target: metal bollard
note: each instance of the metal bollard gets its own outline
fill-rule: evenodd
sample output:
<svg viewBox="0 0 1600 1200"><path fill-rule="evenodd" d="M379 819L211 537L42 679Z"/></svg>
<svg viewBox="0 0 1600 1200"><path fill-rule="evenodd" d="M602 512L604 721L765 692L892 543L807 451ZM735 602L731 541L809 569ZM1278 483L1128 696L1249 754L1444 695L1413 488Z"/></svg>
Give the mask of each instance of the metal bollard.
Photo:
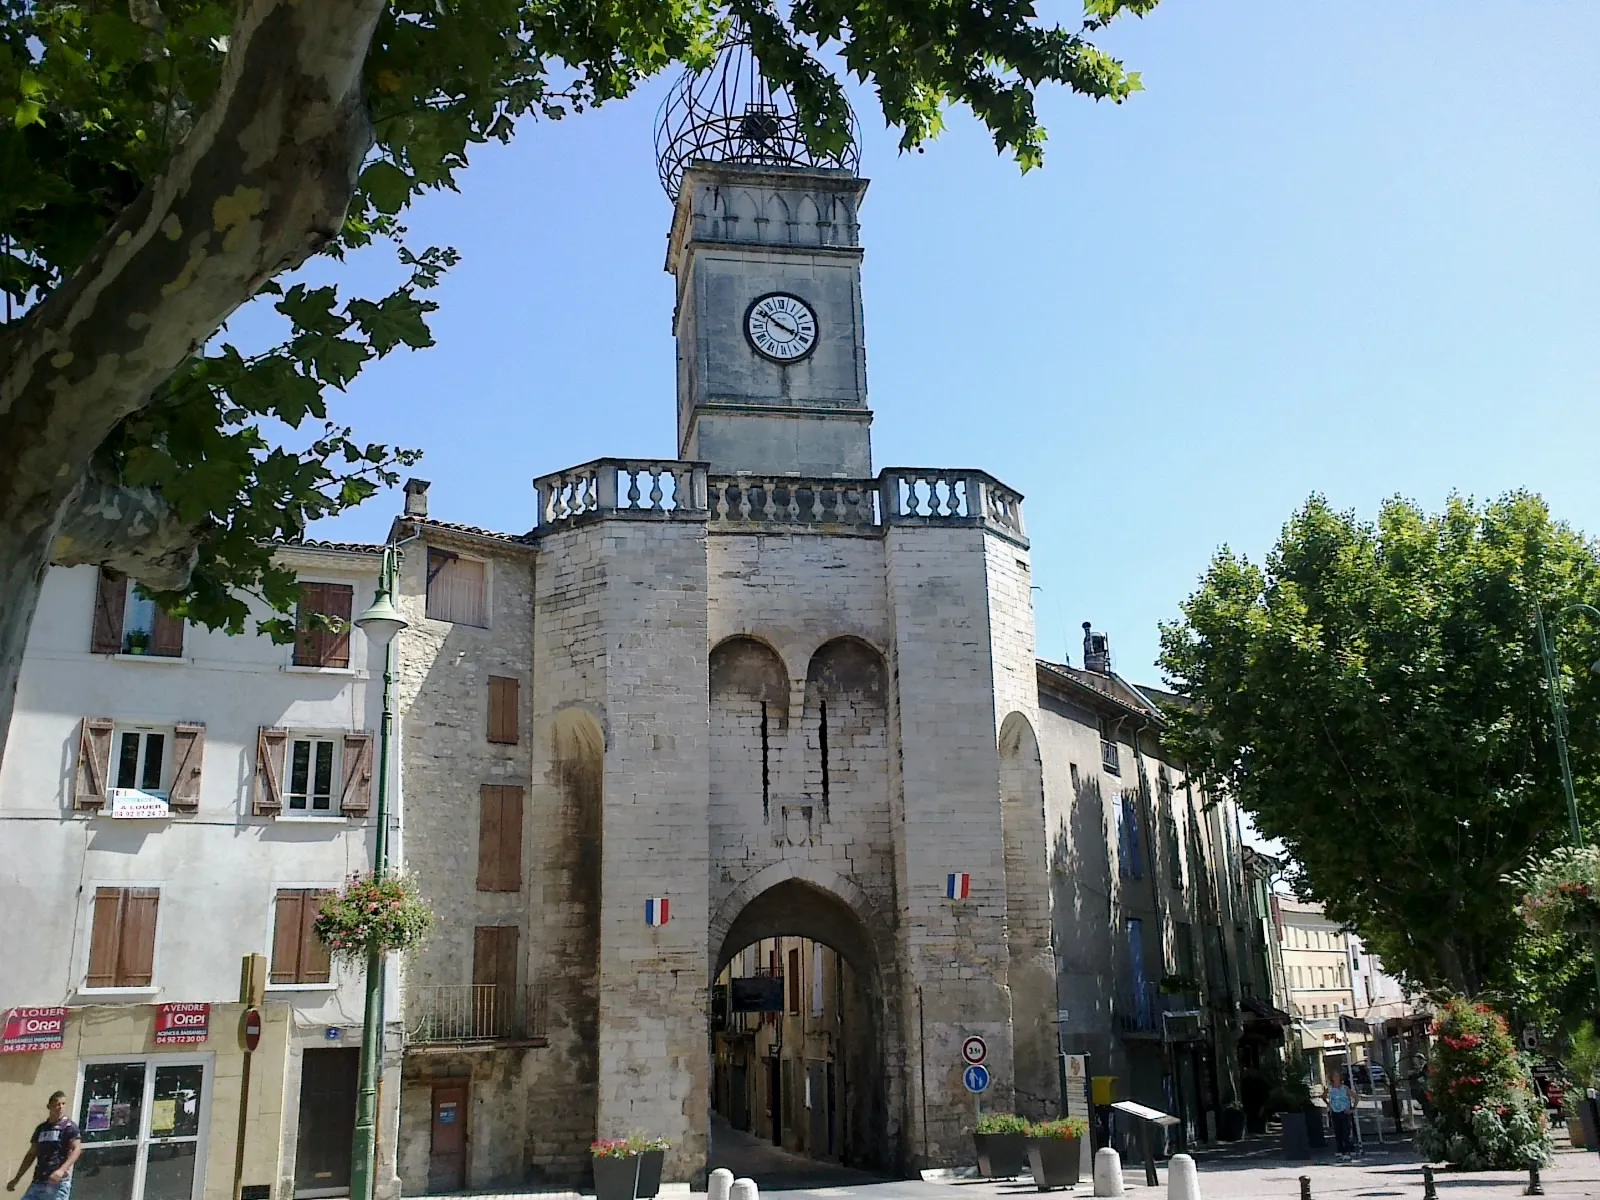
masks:
<svg viewBox="0 0 1600 1200"><path fill-rule="evenodd" d="M1438 1200L1432 1165L1425 1164L1421 1167L1424 1186L1423 1200Z"/></svg>
<svg viewBox="0 0 1600 1200"><path fill-rule="evenodd" d="M1531 1164L1529 1168L1529 1183L1524 1195L1536 1196L1545 1194L1537 1164Z"/></svg>
<svg viewBox="0 0 1600 1200"><path fill-rule="evenodd" d="M1299 1176L1300 1192L1300 1200L1312 1200L1311 1195L1310 1177L1306 1175Z"/></svg>

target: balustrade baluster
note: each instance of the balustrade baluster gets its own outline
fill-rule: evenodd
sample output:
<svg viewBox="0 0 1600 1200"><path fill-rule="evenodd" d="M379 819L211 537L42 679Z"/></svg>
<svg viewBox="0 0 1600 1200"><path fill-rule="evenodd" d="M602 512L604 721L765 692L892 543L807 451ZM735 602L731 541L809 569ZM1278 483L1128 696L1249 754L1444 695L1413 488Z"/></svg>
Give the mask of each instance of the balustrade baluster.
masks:
<svg viewBox="0 0 1600 1200"><path fill-rule="evenodd" d="M639 508L642 494L640 490L638 472L632 469L632 463L622 468L629 481L627 491L628 507L635 509Z"/></svg>
<svg viewBox="0 0 1600 1200"><path fill-rule="evenodd" d="M811 489L812 502L811 507L811 520L820 523L824 518L824 505L823 501L824 485L820 484L814 484Z"/></svg>
<svg viewBox="0 0 1600 1200"><path fill-rule="evenodd" d="M770 522L776 519L776 510L774 494L775 490L772 479L762 479L761 484L763 502L762 519Z"/></svg>
<svg viewBox="0 0 1600 1200"><path fill-rule="evenodd" d="M656 511L663 511L663 491L661 485L662 472L653 468L647 468L651 481L651 487L649 492L650 508Z"/></svg>
<svg viewBox="0 0 1600 1200"><path fill-rule="evenodd" d="M748 522L751 518L751 504L749 492L748 480L741 478L738 482L740 519Z"/></svg>

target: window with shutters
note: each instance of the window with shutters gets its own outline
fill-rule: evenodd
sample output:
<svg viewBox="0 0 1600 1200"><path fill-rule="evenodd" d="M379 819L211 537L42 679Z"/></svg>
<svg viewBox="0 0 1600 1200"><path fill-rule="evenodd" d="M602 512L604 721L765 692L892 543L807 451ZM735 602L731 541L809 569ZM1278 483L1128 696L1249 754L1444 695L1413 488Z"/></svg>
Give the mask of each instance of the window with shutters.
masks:
<svg viewBox="0 0 1600 1200"><path fill-rule="evenodd" d="M297 607L297 631L293 660L295 666L329 668L348 668L350 664L350 635L354 590L351 584L301 582L300 597Z"/></svg>
<svg viewBox="0 0 1600 1200"><path fill-rule="evenodd" d="M332 737L291 735L286 756L283 798L285 812L291 815L312 816L341 816L336 799L338 744Z"/></svg>
<svg viewBox="0 0 1600 1200"><path fill-rule="evenodd" d="M801 1011L802 979L800 965L800 951L796 947L788 950L787 963L788 987L788 1010L791 1015L799 1015Z"/></svg>
<svg viewBox="0 0 1600 1200"><path fill-rule="evenodd" d="M488 717L487 740L491 743L515 745L519 738L520 683L516 678L495 676L490 676L488 682Z"/></svg>
<svg viewBox="0 0 1600 1200"><path fill-rule="evenodd" d="M431 619L479 627L488 627L487 564L480 560L465 558L452 551L429 548L427 566L426 616Z"/></svg>
<svg viewBox="0 0 1600 1200"><path fill-rule="evenodd" d="M329 950L315 937L314 926L324 898L332 894L332 890L315 888L279 889L275 894L271 958L269 968L269 985L281 987L327 985L332 977Z"/></svg>
<svg viewBox="0 0 1600 1200"><path fill-rule="evenodd" d="M84 983L85 989L148 988L153 987L154 975L159 889L138 887L97 887L93 895L90 914L89 958Z"/></svg>
<svg viewBox="0 0 1600 1200"><path fill-rule="evenodd" d="M518 1014L518 957L519 933L516 925L476 926L474 942L473 981L470 1024L471 1037L493 1039L510 1037L515 1031Z"/></svg>
<svg viewBox="0 0 1600 1200"><path fill-rule="evenodd" d="M183 656L184 620L169 615L141 591L138 585L123 574L100 567L91 635L91 651L99 653L172 658Z"/></svg>
<svg viewBox="0 0 1600 1200"><path fill-rule="evenodd" d="M489 892L514 892L520 890L522 881L522 817L524 790L521 786L497 785L482 785L480 798L479 857L477 890Z"/></svg>
<svg viewBox="0 0 1600 1200"><path fill-rule="evenodd" d="M109 785L116 789L135 790L164 798L168 795L171 776L170 767L170 750L172 743L172 730L168 728L125 727L119 726L115 728Z"/></svg>

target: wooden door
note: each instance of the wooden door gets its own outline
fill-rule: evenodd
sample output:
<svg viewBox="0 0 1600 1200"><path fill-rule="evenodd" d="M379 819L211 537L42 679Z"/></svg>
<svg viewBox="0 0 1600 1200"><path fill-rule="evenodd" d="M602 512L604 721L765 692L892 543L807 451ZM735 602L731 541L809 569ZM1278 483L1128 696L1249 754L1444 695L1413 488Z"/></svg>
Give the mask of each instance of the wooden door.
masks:
<svg viewBox="0 0 1600 1200"><path fill-rule="evenodd" d="M303 1055L295 1165L295 1196L328 1195L348 1191L351 1179L351 1156L358 1086L360 1050L355 1048L307 1049Z"/></svg>
<svg viewBox="0 0 1600 1200"><path fill-rule="evenodd" d="M441 1081L433 1084L431 1139L428 1190L432 1193L461 1191L466 1187L466 1149L467 1141L468 1089L465 1081Z"/></svg>
<svg viewBox="0 0 1600 1200"><path fill-rule="evenodd" d="M514 926L482 926L475 929L473 976L475 1037L501 1039L514 1036L517 1031L513 1028L518 970L518 929Z"/></svg>

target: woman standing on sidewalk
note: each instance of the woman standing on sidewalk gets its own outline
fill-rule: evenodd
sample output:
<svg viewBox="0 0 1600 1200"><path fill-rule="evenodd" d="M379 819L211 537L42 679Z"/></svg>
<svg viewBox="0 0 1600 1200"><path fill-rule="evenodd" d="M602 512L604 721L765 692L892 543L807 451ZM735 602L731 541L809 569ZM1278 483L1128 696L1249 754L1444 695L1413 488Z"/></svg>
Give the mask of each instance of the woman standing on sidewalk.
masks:
<svg viewBox="0 0 1600 1200"><path fill-rule="evenodd" d="M1338 1155L1354 1154L1354 1097L1341 1072L1331 1072L1331 1080L1327 1091L1328 1101Z"/></svg>

